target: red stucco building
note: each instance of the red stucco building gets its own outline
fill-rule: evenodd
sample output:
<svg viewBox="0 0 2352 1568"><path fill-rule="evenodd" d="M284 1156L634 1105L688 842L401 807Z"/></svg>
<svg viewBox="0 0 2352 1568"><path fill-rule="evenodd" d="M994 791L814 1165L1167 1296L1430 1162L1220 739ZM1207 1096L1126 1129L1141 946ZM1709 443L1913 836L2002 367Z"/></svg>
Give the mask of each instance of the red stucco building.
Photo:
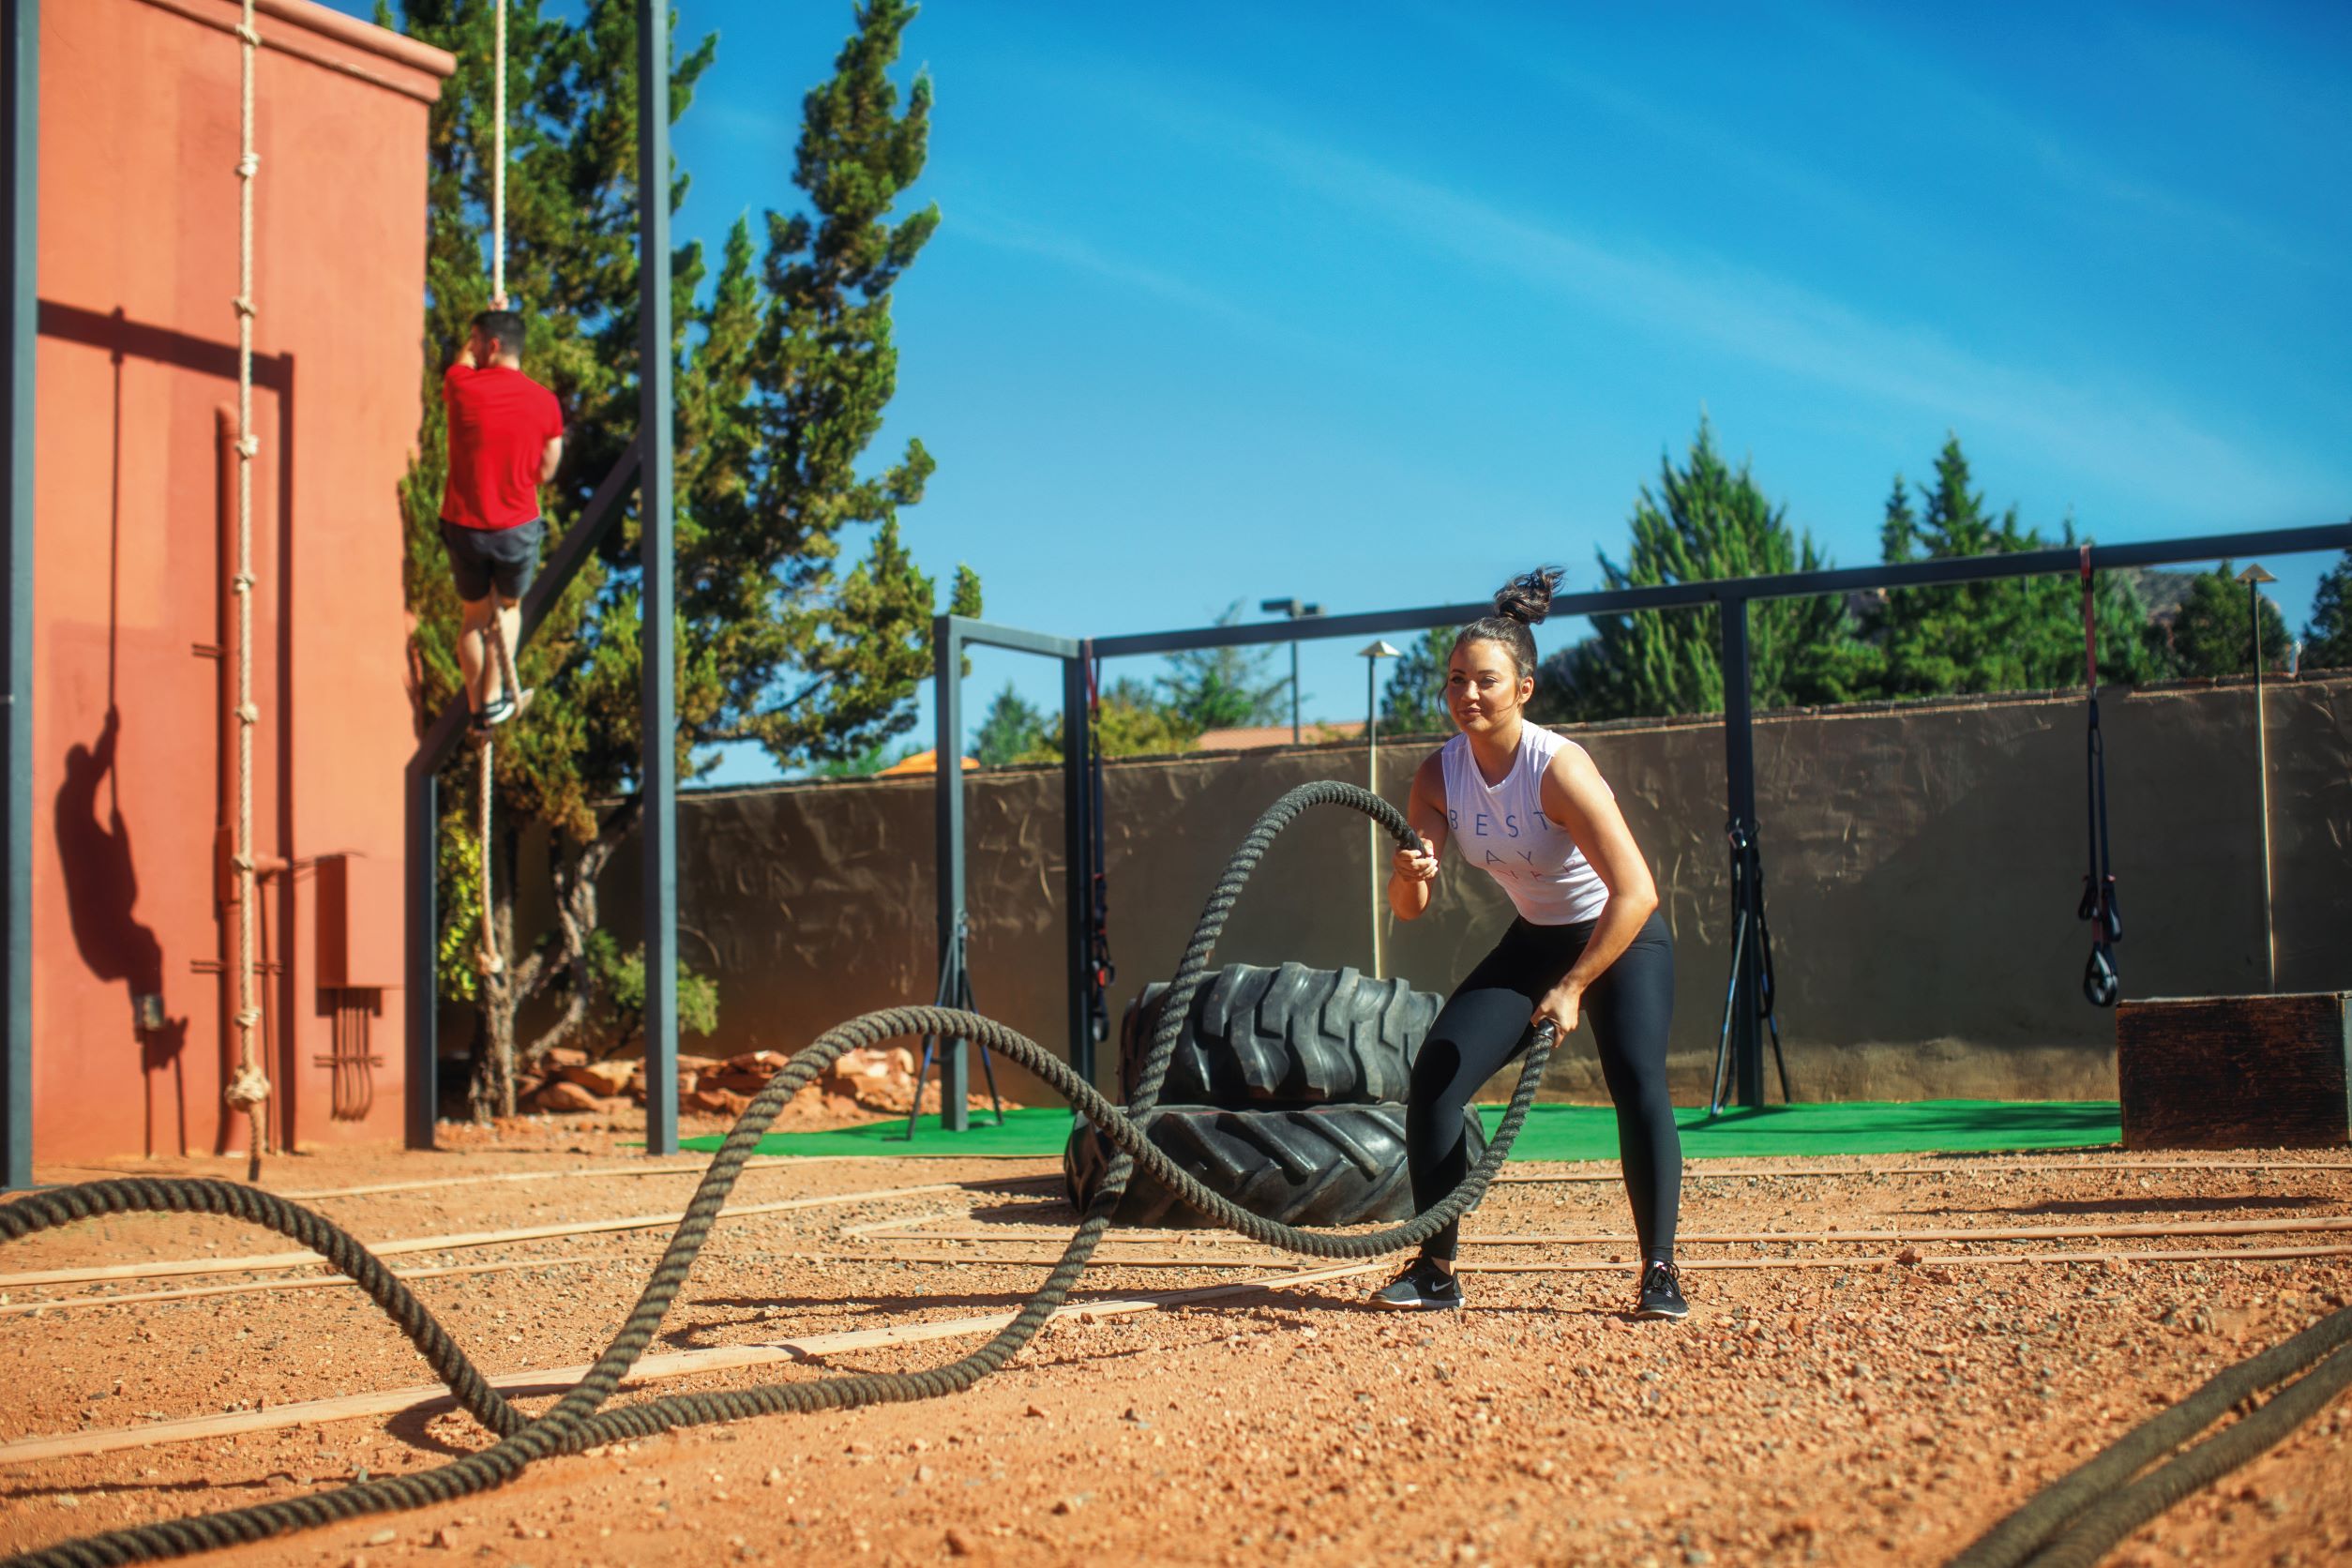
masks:
<svg viewBox="0 0 2352 1568"><path fill-rule="evenodd" d="M238 253L239 48L234 0L54 0L41 9L34 656L33 1120L39 1161L242 1147L246 1128L219 1098L234 1043L235 907L222 841L235 798L229 605ZM446 54L301 0L260 0L257 113L254 559L254 847L273 868L261 887L264 1025L275 1137L283 1143L395 1138L400 1132L402 766L414 746L397 488L415 445L420 409L428 112L454 64Z"/></svg>

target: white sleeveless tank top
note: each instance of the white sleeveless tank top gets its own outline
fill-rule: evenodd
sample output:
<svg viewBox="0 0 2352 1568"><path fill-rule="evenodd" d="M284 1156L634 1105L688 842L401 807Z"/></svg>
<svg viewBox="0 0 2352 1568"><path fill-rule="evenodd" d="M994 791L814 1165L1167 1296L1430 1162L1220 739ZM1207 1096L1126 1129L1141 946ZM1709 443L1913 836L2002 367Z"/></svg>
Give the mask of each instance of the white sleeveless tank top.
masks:
<svg viewBox="0 0 2352 1568"><path fill-rule="evenodd" d="M1539 782L1565 740L1536 724L1525 723L1512 769L1499 785L1488 786L1470 752L1467 735L1456 734L1440 751L1449 829L1465 863L1488 872L1501 887L1523 919L1535 926L1564 926L1597 919L1609 896L1608 889L1570 835L1544 816Z"/></svg>

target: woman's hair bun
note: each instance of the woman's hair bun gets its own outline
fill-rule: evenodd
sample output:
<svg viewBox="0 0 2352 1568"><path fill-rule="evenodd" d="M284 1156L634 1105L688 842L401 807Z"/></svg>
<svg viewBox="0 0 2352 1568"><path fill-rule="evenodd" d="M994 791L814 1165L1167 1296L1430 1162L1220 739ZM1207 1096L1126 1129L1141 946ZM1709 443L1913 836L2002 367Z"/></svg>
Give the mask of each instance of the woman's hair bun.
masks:
<svg viewBox="0 0 2352 1568"><path fill-rule="evenodd" d="M1548 614L1554 594L1564 574L1558 567L1541 567L1510 580L1495 596L1494 603L1498 614L1531 626L1543 623Z"/></svg>

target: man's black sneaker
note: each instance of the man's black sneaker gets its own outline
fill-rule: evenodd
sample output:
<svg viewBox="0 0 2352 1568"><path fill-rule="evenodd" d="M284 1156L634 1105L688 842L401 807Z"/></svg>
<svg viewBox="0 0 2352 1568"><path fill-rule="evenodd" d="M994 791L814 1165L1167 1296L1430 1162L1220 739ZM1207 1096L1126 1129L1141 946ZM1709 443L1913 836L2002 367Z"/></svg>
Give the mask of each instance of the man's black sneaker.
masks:
<svg viewBox="0 0 2352 1568"><path fill-rule="evenodd" d="M1457 1309L1463 1304L1463 1294L1456 1277L1423 1258L1370 1298L1375 1306L1395 1310Z"/></svg>
<svg viewBox="0 0 2352 1568"><path fill-rule="evenodd" d="M1679 1274L1670 1262L1651 1261L1644 1267L1635 1317L1639 1319L1680 1320L1688 1315L1689 1306L1679 1288Z"/></svg>

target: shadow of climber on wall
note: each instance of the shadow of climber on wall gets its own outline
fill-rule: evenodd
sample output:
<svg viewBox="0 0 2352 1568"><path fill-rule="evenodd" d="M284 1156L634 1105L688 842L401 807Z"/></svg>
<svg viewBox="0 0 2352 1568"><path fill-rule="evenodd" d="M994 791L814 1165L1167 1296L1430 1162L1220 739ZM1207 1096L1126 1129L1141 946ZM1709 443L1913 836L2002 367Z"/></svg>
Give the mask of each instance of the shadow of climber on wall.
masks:
<svg viewBox="0 0 2352 1568"><path fill-rule="evenodd" d="M155 1077L168 1066L172 1073L175 1151L186 1153L186 1093L182 1060L189 1019L166 1018L163 995L163 952L155 932L134 917L138 883L129 837L115 792L110 789L105 825L98 822L98 792L114 771L120 730L119 711L111 707L96 746L72 746L54 804L57 846L67 891L70 927L83 961L99 980L125 982L129 1003L131 1034L139 1043L147 1087L147 1153L158 1153Z"/></svg>

